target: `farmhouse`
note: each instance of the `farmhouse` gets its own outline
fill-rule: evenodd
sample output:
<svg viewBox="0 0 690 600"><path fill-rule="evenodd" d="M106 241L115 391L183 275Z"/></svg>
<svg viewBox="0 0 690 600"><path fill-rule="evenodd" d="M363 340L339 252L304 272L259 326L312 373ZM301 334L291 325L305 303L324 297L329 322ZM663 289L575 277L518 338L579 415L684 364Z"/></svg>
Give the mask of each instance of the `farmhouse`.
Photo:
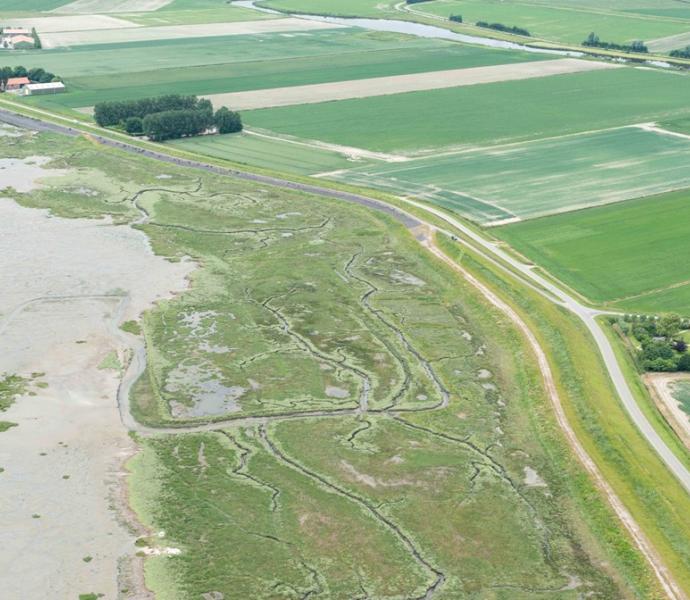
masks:
<svg viewBox="0 0 690 600"><path fill-rule="evenodd" d="M5 88L6 91L15 91L22 90L26 86L30 84L30 81L28 77L10 77L7 81Z"/></svg>
<svg viewBox="0 0 690 600"><path fill-rule="evenodd" d="M35 33L24 27L7 27L3 28L0 28L0 49L18 49L31 49L37 46L36 38L34 37Z"/></svg>
<svg viewBox="0 0 690 600"><path fill-rule="evenodd" d="M18 36L13 36L8 39L9 45L14 49L31 49L35 47L35 41L32 37L25 35L16 35Z"/></svg>
<svg viewBox="0 0 690 600"><path fill-rule="evenodd" d="M65 91L65 85L61 82L50 82L48 83L30 83L23 88L24 95L42 95L60 93Z"/></svg>

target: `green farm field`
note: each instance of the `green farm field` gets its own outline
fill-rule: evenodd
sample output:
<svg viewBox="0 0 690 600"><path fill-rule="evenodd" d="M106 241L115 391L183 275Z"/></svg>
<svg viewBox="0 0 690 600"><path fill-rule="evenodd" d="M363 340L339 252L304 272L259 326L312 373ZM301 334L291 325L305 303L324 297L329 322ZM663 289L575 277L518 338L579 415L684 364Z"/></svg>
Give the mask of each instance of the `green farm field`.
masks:
<svg viewBox="0 0 690 600"><path fill-rule="evenodd" d="M169 93L210 94L355 79L540 60L542 56L521 52L499 51L434 40L423 40L396 34L376 33L355 29L294 34L269 34L103 46L87 46L69 50L53 50L41 53L41 65L64 77L70 91L58 97L31 99L38 103L54 103L70 107L91 106L100 101L135 98ZM38 59L35 55L12 55L5 62L13 66ZM329 56L327 67L323 56ZM148 60L140 60L145 52Z"/></svg>
<svg viewBox="0 0 690 600"><path fill-rule="evenodd" d="M445 155L435 155L406 162L380 165L369 164L334 175L338 180L386 189L399 194L411 194L450 209L483 224L513 218L528 219L552 213L574 210L646 196L690 186L690 173L687 167L690 156L690 139L649 131L635 127L626 127L592 133L560 137L504 146L494 146Z"/></svg>
<svg viewBox="0 0 690 600"><path fill-rule="evenodd" d="M335 152L298 143L273 138L269 139L254 135L243 133L185 139L168 142L172 146L188 151L250 165L292 173L307 175L350 168L355 164L340 154Z"/></svg>
<svg viewBox="0 0 690 600"><path fill-rule="evenodd" d="M613 70L600 71L403 94L252 111L244 113L245 121L250 125L291 135L384 152L411 152L433 148L484 145L521 141L690 115L690 78L654 70L621 68ZM520 106L519 116L514 110Z"/></svg>
<svg viewBox="0 0 690 600"><path fill-rule="evenodd" d="M4 0L0 5L0 18L6 14L13 16L20 14L34 13L44 11L49 11L69 3L72 0Z"/></svg>
<svg viewBox="0 0 690 600"><path fill-rule="evenodd" d="M621 43L637 40L650 40L690 31L690 20L660 16L612 10L604 3L598 7L582 7L576 2L571 2L569 7L564 2L557 6L537 5L532 2L493 0L436 0L411 7L416 11L444 17L454 14L461 14L466 23L473 24L478 21L497 22L526 29L535 37L572 44L579 44L593 31L603 40Z"/></svg>
<svg viewBox="0 0 690 600"><path fill-rule="evenodd" d="M690 191L680 191L597 208L528 221L495 229L493 233L508 242L526 256L593 301L610 304L622 310L635 311L676 311L690 316L690 285L684 259L690 252L690 238L687 234L687 224L690 220Z"/></svg>

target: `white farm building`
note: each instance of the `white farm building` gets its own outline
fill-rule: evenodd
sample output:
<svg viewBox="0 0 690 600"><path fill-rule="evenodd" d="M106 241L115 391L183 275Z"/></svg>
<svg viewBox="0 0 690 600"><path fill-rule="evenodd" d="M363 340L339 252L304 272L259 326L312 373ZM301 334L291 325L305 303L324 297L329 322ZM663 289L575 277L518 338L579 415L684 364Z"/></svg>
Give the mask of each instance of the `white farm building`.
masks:
<svg viewBox="0 0 690 600"><path fill-rule="evenodd" d="M60 93L66 90L63 82L50 82L48 83L31 83L23 87L23 91L24 95L40 95Z"/></svg>

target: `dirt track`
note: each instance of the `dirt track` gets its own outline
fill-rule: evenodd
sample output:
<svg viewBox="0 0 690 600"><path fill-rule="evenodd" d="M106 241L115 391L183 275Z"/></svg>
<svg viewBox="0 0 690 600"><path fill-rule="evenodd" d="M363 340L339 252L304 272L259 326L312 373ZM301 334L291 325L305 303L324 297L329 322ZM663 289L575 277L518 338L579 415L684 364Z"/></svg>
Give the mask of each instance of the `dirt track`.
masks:
<svg viewBox="0 0 690 600"><path fill-rule="evenodd" d="M235 110L249 110L262 108L317 103L329 101L380 96L384 95L458 87L498 82L519 80L605 69L617 68L621 65L568 58L561 59L438 71L328 83L209 95L205 97L211 100L215 105L226 106Z"/></svg>

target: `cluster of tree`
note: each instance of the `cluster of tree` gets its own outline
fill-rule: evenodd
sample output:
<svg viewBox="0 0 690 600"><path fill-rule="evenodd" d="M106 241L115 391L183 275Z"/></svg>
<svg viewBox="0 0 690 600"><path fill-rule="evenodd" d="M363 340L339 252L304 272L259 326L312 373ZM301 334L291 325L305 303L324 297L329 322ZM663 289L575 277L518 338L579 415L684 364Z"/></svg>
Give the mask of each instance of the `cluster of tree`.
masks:
<svg viewBox="0 0 690 600"><path fill-rule="evenodd" d="M683 49L679 49L673 50L669 53L671 57L682 58L686 58L686 59L690 58L690 46L688 46Z"/></svg>
<svg viewBox="0 0 690 600"><path fill-rule="evenodd" d="M153 141L161 141L199 135L213 127L214 120L212 111L184 109L158 112L147 115L140 123L143 133ZM130 117L129 122L138 117Z"/></svg>
<svg viewBox="0 0 690 600"><path fill-rule="evenodd" d="M193 96L169 95L138 100L102 102L96 105L94 115L97 123L102 126L115 126L123 128L130 135L145 135L154 141L161 141L199 135L214 129L219 133L232 133L241 131L243 127L240 115L223 107L214 113L211 101Z"/></svg>
<svg viewBox="0 0 690 600"><path fill-rule="evenodd" d="M531 35L528 30L515 26L507 26L501 23L490 23L483 21L476 22L476 26L484 28L491 29L512 34L524 36L529 37Z"/></svg>
<svg viewBox="0 0 690 600"><path fill-rule="evenodd" d="M463 19L462 15L457 14L452 14L449 16L449 20L453 22L463 23Z"/></svg>
<svg viewBox="0 0 690 600"><path fill-rule="evenodd" d="M165 95L156 97L122 101L108 101L96 104L94 112L94 118L99 125L104 127L122 125L129 117L136 117L143 119L150 114L180 110L212 110L210 102L206 100L200 100L195 96L171 95Z"/></svg>
<svg viewBox="0 0 690 600"><path fill-rule="evenodd" d="M601 41L599 37L593 31L582 43L583 46L590 47L594 47L611 50L615 50L627 52L645 53L649 52L648 48L643 41L634 41L628 45L624 45L608 42Z"/></svg>
<svg viewBox="0 0 690 600"><path fill-rule="evenodd" d="M687 344L680 336L682 331L690 329L690 322L675 314L669 314L660 318L635 315L629 315L612 319L623 333L635 339L639 344L639 349L637 358L641 367L648 371L672 372L679 371L690 371L690 355Z"/></svg>
<svg viewBox="0 0 690 600"><path fill-rule="evenodd" d="M22 66L11 67L7 66L0 68L0 88L5 89L5 87L9 78L20 77L28 77L32 82L43 83L47 83L61 80L56 75L41 68L37 68L27 69Z"/></svg>
<svg viewBox="0 0 690 600"><path fill-rule="evenodd" d="M430 1L428 0L406 0L406 4L414 4L424 2Z"/></svg>

